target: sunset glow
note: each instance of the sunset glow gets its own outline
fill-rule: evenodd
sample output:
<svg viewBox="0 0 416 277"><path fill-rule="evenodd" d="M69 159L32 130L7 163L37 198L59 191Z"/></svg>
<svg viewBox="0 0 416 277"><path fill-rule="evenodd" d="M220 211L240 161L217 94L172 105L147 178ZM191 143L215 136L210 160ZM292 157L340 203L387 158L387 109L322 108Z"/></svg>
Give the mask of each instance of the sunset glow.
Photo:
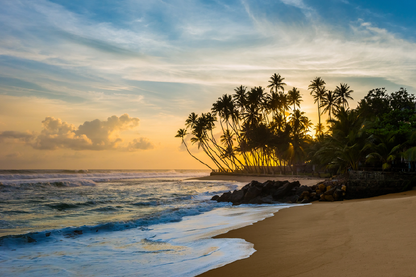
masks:
<svg viewBox="0 0 416 277"><path fill-rule="evenodd" d="M171 169L204 168L190 157L175 135L191 112L208 112L216 100L225 93L231 94L238 85L267 87L269 77L276 72L286 79L286 90L297 86L302 96L302 109L315 125L318 119L317 110L307 86L317 76L325 79L328 90L346 82L354 90L351 108L373 88L384 87L391 92L403 87L413 94L416 87L416 49L414 12L416 4L410 1L379 1L333 0L324 1L310 0L253 1L249 0L189 1L185 0L163 1L136 0L110 1L21 0L17 1L3 1L0 16L0 168L5 169L42 169L47 168L94 169ZM193 146L193 151L198 154L197 146Z"/></svg>

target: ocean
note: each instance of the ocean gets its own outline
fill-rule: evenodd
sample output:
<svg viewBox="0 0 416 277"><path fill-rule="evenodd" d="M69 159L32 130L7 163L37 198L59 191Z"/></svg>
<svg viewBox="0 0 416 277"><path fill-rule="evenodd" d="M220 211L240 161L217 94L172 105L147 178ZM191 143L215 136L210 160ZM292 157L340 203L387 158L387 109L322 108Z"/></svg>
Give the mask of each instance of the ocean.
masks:
<svg viewBox="0 0 416 277"><path fill-rule="evenodd" d="M209 175L209 171L187 170L0 170L0 276L177 276L193 276L234 261L248 257L255 252L254 245L241 239L212 239L216 235L257 222L271 216L280 209L290 206L286 204L233 206L228 203L219 203L209 200L213 195L240 188L246 184L229 181L204 181L190 179Z"/></svg>

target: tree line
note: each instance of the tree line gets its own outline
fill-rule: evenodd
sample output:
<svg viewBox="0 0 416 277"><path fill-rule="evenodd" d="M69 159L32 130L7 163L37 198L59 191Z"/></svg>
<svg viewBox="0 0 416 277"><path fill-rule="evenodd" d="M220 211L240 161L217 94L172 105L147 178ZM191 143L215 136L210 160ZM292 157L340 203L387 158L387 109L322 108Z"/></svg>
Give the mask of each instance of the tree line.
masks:
<svg viewBox="0 0 416 277"><path fill-rule="evenodd" d="M318 122L314 127L312 123L301 109L302 96L298 88L293 87L286 92L284 78L278 73L271 76L267 88L260 87L248 88L242 85L234 89L234 94L223 94L212 106L211 111L199 114L191 113L185 121L185 127L178 130L176 137L181 138L184 145L191 156L212 170L222 172L233 172L283 174L301 165L312 164L333 172L343 172L350 168L369 167L392 170L394 165L406 163L411 167L416 157L416 140L414 96L402 89L389 95L385 89L374 89L361 101L356 109L349 109L348 100L353 100L352 96L353 90L345 83L341 83L332 90L327 89L325 82L320 76L311 81L308 88L317 106ZM187 141L198 146L213 163L208 163L192 154L188 146ZM321 115L328 113L326 128L321 121ZM315 137L310 135L314 131Z"/></svg>

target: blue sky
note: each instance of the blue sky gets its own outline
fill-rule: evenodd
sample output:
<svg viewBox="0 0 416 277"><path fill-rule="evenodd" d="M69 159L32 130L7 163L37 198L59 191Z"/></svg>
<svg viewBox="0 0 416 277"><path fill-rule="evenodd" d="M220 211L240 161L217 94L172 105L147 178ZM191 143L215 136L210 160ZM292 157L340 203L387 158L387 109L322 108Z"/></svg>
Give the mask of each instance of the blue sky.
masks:
<svg viewBox="0 0 416 277"><path fill-rule="evenodd" d="M110 129L108 136L120 138L118 146L110 150L78 150L63 144L55 150L43 150L16 137L0 137L4 148L0 158L0 167L51 167L59 157L61 167L73 167L80 164L84 167L130 167L169 168L173 160L181 168L197 167L178 146L180 142L172 137L189 113L208 111L214 101L224 93L232 93L236 86L266 86L269 78L274 72L282 74L289 88L295 86L301 89L304 99L302 108L312 120L316 122L316 110L307 90L310 81L318 76L326 80L329 90L342 82L347 82L354 91L353 98L358 101L372 88L385 87L391 92L405 86L412 94L416 86L416 20L412 12L416 10L416 3L409 1L296 0L255 1L251 0L174 1L132 0L109 1L21 0L3 0L0 16L0 131L29 132L36 138L45 130L44 119L51 116L76 127L97 119L104 124L109 117L126 114L141 121L135 128ZM168 152L181 160L167 159L163 164L154 157ZM99 159L110 152L115 161ZM136 148L127 148L134 142L147 142ZM81 157L94 157L89 160Z"/></svg>

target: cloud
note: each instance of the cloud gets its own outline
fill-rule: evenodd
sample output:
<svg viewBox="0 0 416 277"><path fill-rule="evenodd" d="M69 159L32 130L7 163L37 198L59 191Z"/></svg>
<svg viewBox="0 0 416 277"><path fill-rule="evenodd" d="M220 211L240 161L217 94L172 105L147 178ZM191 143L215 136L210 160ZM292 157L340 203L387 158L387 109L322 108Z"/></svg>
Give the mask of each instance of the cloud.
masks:
<svg viewBox="0 0 416 277"><path fill-rule="evenodd" d="M29 132L8 131L5 131L0 133L0 141L3 141L9 139L16 141L28 142L34 139L35 135L33 133Z"/></svg>
<svg viewBox="0 0 416 277"><path fill-rule="evenodd" d="M147 105L149 118L157 109L168 110L172 114L180 114L184 109L207 108L209 101L201 101L201 97L215 99L214 93L220 95L241 84L250 86L267 84L267 79L275 72L282 74L290 84L305 89L312 78L320 75L324 78L371 77L381 78L397 84L416 87L416 82L413 77L416 71L416 44L395 34L391 29L383 29L381 25L364 18L362 22L354 15L333 25L320 6L325 5L316 1L291 0L269 1L242 0L238 1L195 1L183 0L161 1L127 0L117 1L117 8L111 2L93 1L87 5L73 5L66 1L59 1L61 5L43 0L23 0L19 1L6 1L0 15L0 75L3 79L0 85L2 92L11 95L33 95L69 101L89 102L100 107L104 104L125 111L133 112L136 105ZM181 84L192 85L193 90L185 91ZM16 77L20 82L5 82ZM133 105L130 100L135 96L137 101ZM87 144L78 132L79 140Z"/></svg>
<svg viewBox="0 0 416 277"><path fill-rule="evenodd" d="M151 141L146 138L142 138L138 139L135 139L131 142L129 144L127 148L128 151L143 150L152 149L154 148L154 144L150 142Z"/></svg>
<svg viewBox="0 0 416 277"><path fill-rule="evenodd" d="M5 131L0 133L0 140L10 139L16 142L22 142L38 150L47 150L68 149L80 151L83 150L123 150L127 149L129 151L144 150L153 148L153 144L146 138L141 138L135 139L126 146L123 146L123 139L119 137L119 132L136 128L139 124L139 118L131 117L127 114L124 114L119 117L114 115L108 118L104 121L97 119L85 122L77 128L72 124L62 121L61 119L48 116L42 122L43 128L40 134L36 135L31 132L27 132Z"/></svg>

